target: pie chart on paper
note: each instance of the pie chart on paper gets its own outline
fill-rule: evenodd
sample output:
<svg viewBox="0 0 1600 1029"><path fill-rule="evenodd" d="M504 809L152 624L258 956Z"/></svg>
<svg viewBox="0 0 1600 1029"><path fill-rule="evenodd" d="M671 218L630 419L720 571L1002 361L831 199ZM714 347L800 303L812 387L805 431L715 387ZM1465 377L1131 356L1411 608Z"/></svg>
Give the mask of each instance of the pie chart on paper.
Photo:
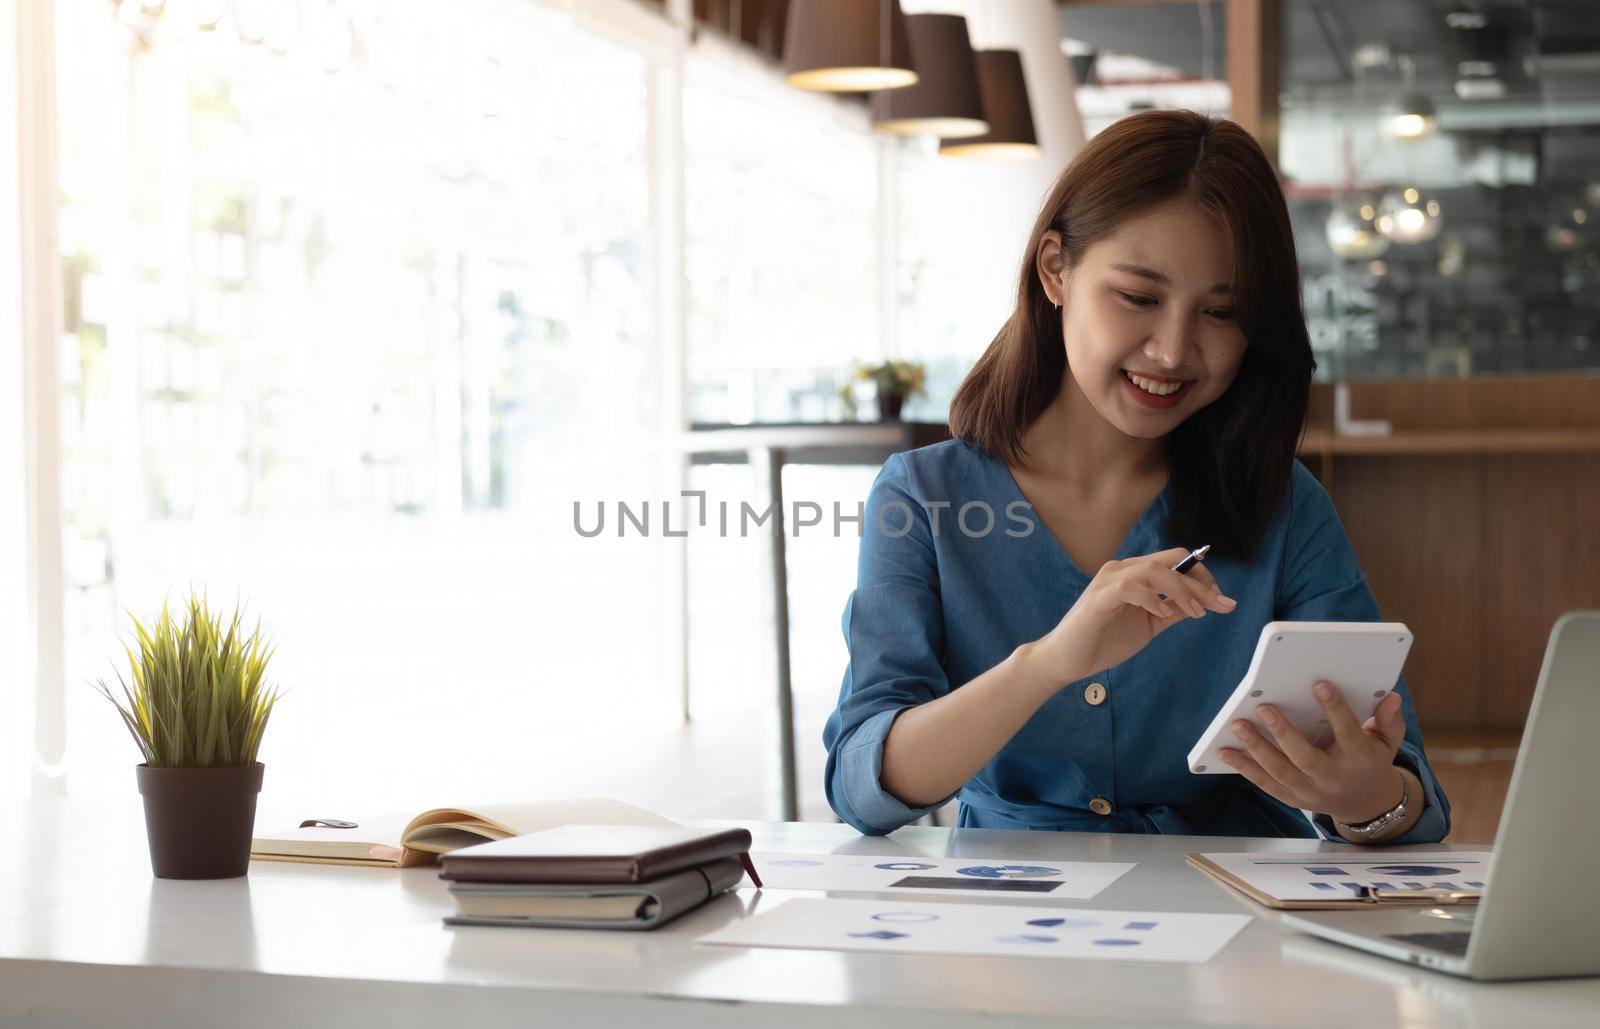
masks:
<svg viewBox="0 0 1600 1029"><path fill-rule="evenodd" d="M1004 865L980 865L958 868L958 874L988 879L1016 879L1058 876L1062 874L1062 870L1057 867L1008 864Z"/></svg>

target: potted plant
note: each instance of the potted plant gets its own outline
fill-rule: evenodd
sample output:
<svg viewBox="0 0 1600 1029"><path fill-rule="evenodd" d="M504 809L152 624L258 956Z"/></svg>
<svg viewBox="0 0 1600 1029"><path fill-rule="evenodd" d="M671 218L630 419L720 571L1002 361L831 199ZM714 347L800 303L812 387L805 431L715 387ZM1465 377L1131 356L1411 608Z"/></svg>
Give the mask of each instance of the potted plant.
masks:
<svg viewBox="0 0 1600 1029"><path fill-rule="evenodd" d="M891 421L900 419L904 403L908 397L924 395L925 369L921 362L903 360L891 360L880 363L854 362L852 381L841 388L840 393L848 417L855 417L856 409L855 384L869 382L873 384L880 420Z"/></svg>
<svg viewBox="0 0 1600 1029"><path fill-rule="evenodd" d="M128 679L117 673L123 700L103 680L91 684L116 707L146 759L135 768L142 797L153 872L158 878L189 879L225 878L246 875L257 799L265 768L256 758L262 735L279 693L266 684L265 673L274 648L263 639L259 623L246 635L237 605L229 621L211 611L205 598L190 595L180 620L173 618L165 602L158 618L149 627L133 618L134 644L124 646L130 666Z"/></svg>

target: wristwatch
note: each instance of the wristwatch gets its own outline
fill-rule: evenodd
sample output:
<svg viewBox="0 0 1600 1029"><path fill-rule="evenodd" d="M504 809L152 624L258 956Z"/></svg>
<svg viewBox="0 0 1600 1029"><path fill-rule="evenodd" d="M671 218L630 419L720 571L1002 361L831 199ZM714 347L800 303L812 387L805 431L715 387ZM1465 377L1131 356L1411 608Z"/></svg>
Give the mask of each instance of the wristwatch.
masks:
<svg viewBox="0 0 1600 1029"><path fill-rule="evenodd" d="M1396 768L1402 782L1402 796L1395 807L1368 822L1352 825L1334 820L1335 828L1345 837L1363 841L1369 841L1379 838L1393 825L1405 819L1408 810L1409 792L1409 779Z"/></svg>

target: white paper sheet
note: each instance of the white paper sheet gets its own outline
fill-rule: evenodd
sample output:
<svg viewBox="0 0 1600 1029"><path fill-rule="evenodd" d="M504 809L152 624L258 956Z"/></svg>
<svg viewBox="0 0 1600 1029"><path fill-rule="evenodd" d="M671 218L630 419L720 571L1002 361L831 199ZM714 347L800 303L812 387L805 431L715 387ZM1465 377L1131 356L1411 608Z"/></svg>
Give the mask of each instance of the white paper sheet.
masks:
<svg viewBox="0 0 1600 1029"><path fill-rule="evenodd" d="M1296 854L1280 852L1208 853L1203 856L1263 892L1282 900L1324 900L1349 898L1361 886L1389 889L1441 888L1454 891L1483 889L1486 882L1491 852L1396 852L1379 849L1365 849L1349 853Z"/></svg>
<svg viewBox="0 0 1600 1029"><path fill-rule="evenodd" d="M773 908L699 938L698 943L733 946L1049 958L1195 962L1209 961L1252 919L1244 915L1114 911L898 901L791 898Z"/></svg>
<svg viewBox="0 0 1600 1029"><path fill-rule="evenodd" d="M1135 866L1131 863L1070 862L987 858L946 858L836 854L752 853L751 857L765 888L849 892L924 893L945 896L1017 897L1035 899L1091 899Z"/></svg>

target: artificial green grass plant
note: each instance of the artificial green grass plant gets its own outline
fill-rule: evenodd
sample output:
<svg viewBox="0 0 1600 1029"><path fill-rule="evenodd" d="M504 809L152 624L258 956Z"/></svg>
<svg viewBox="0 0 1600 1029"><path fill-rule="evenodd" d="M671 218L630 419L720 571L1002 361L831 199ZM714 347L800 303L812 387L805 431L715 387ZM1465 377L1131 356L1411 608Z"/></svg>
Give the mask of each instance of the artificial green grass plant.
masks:
<svg viewBox="0 0 1600 1029"><path fill-rule="evenodd" d="M245 636L237 605L228 623L212 612L205 598L190 595L181 621L173 619L165 602L158 618L149 627L132 617L136 647L124 643L133 684L116 673L126 703L118 699L103 680L91 684L114 704L149 766L166 768L253 765L264 729L280 693L266 684L265 670L275 648L262 638L260 624Z"/></svg>

